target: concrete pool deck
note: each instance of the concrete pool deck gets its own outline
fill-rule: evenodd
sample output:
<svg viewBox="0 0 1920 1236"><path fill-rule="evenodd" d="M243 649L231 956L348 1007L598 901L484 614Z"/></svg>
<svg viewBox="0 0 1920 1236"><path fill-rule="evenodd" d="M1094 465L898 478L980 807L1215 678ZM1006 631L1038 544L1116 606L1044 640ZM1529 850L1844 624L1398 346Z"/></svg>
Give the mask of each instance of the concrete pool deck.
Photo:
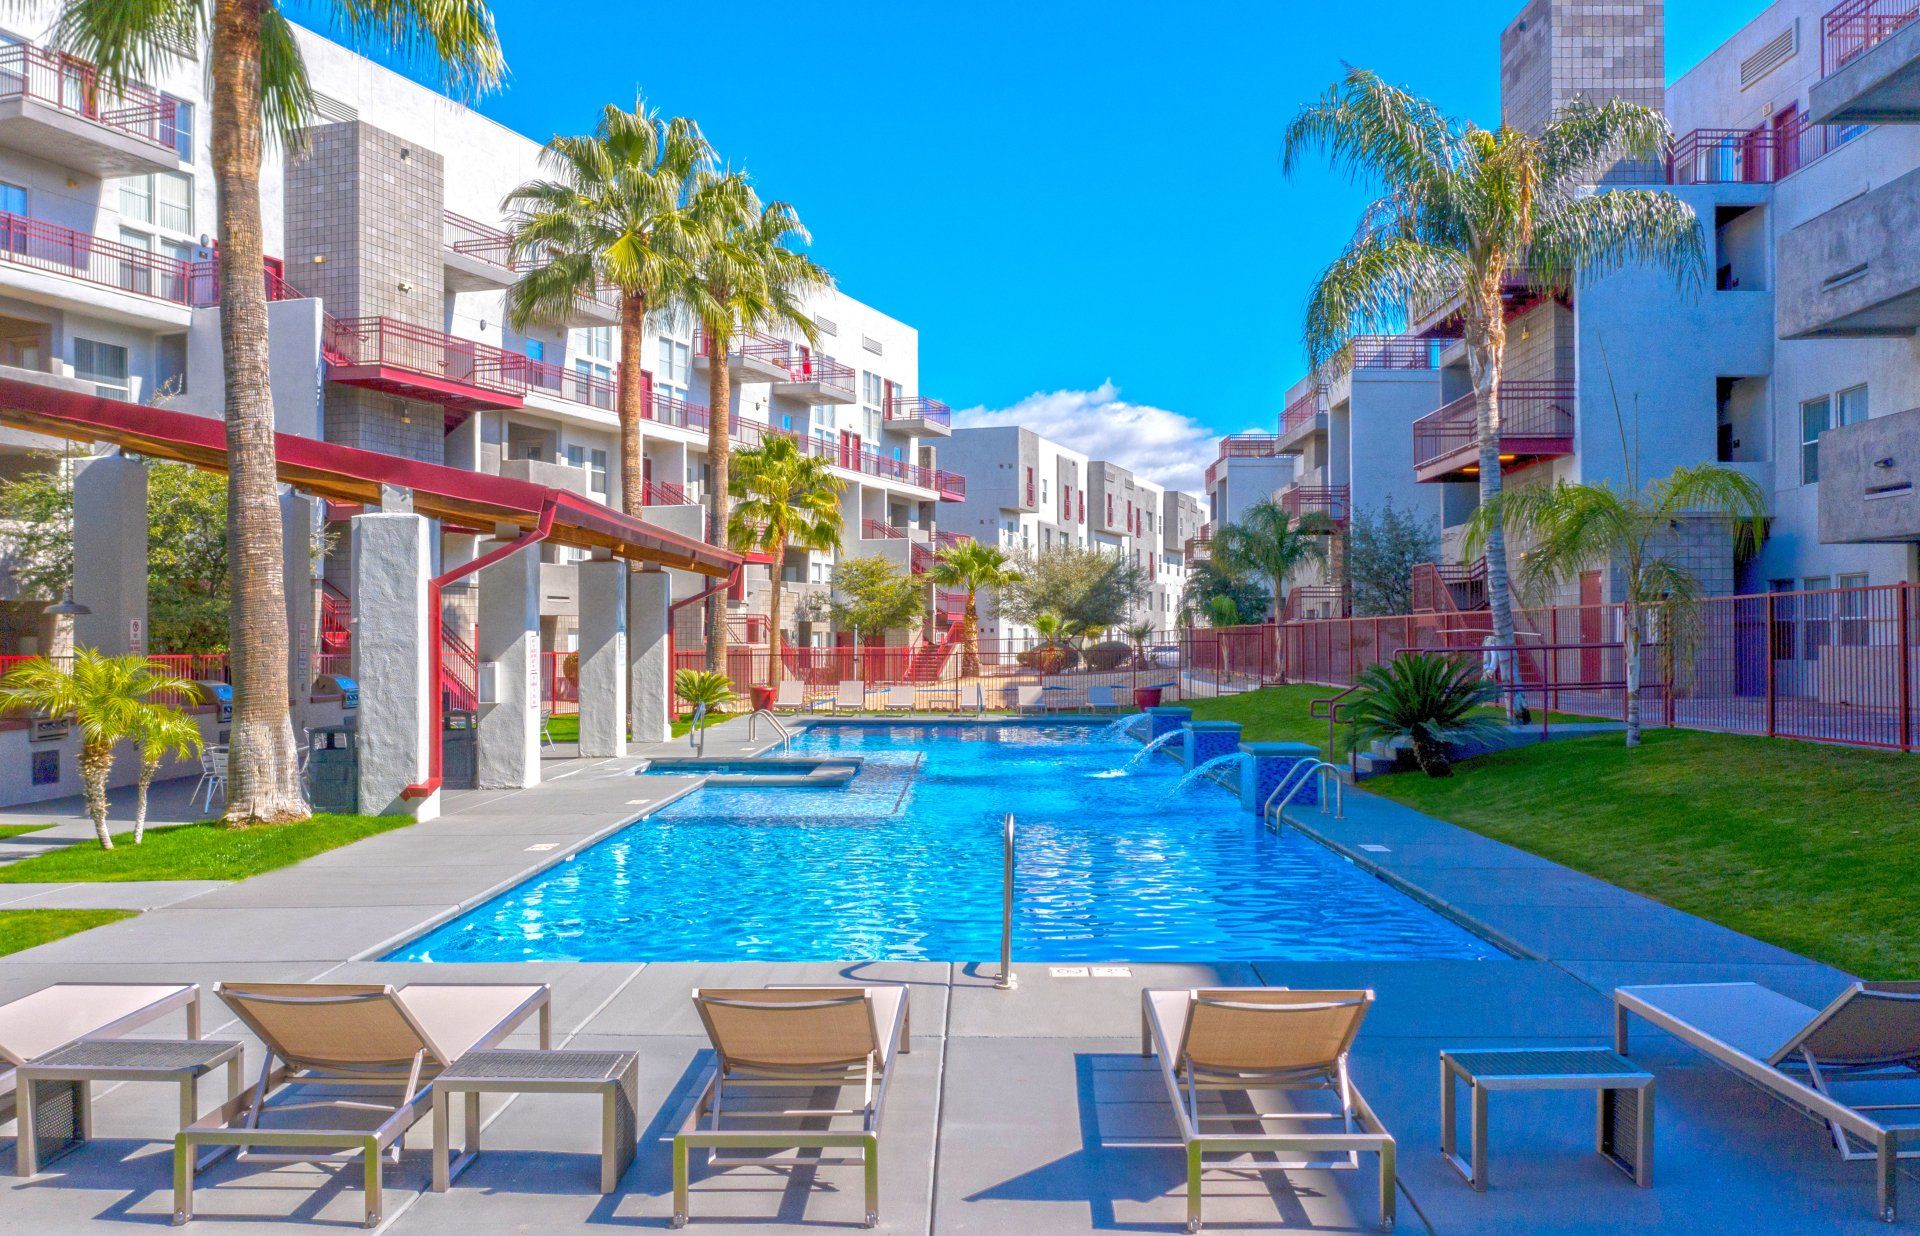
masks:
<svg viewBox="0 0 1920 1236"><path fill-rule="evenodd" d="M1034 1234L1182 1230L1182 1156L1136 1143L1173 1132L1157 1074L1137 1053L1140 987L1250 983L1372 987L1379 996L1354 1053L1354 1077L1400 1143L1400 1231L1455 1233L1724 1232L1876 1232L1868 1164L1840 1162L1821 1128L1669 1038L1636 1028L1635 1055L1658 1077L1655 1187L1640 1191L1592 1152L1592 1099L1585 1094L1501 1095L1492 1100L1492 1190L1474 1194L1438 1155L1438 1051L1450 1047L1608 1042L1611 987L1630 982L1753 980L1819 1005L1848 981L1838 972L1364 793L1349 793L1345 820L1302 812L1305 828L1508 937L1532 960L1132 965L1126 977L1057 977L1046 964L1020 964L1017 990L994 991L990 966L927 963L820 964L558 963L434 966L364 960L602 836L692 784L679 778L627 776L644 752L624 761L551 759L539 790L449 795L442 820L381 835L281 871L176 897L155 889L140 917L0 959L0 1000L58 981L215 981L232 978L418 981L533 977L553 984L556 1042L640 1051L642 1154L612 1197L596 1193L592 1110L570 1096L530 1096L488 1105L487 1151L447 1194L426 1193L425 1122L390 1180L385 1229L402 1233L663 1228L671 1208L664 1134L679 1121L705 1041L687 994L695 986L866 979L909 983L915 1032L886 1116L881 1230L901 1233ZM170 1209L171 1097L159 1086L98 1087L96 1141L28 1182L0 1175L0 1232L112 1231L129 1224L165 1224ZM361 1201L355 1172L224 1164L209 1172L197 1203L208 1231L281 1232L309 1226L357 1228ZM748 1173L695 1178L693 1231L733 1233L858 1227L858 1169L829 1168L787 1177ZM1298 1172L1208 1180L1208 1231L1372 1231L1371 1173ZM207 1034L246 1037L209 993ZM708 755L743 752L741 726L715 729ZM1900 1226L1920 1227L1920 1203Z"/></svg>

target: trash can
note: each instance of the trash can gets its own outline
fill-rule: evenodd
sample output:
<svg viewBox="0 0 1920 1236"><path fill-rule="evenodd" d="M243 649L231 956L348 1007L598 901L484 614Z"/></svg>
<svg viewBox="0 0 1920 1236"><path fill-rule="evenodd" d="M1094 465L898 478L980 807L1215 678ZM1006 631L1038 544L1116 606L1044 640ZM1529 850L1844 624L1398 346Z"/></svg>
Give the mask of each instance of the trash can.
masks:
<svg viewBox="0 0 1920 1236"><path fill-rule="evenodd" d="M218 714L218 722L223 724L231 722L232 716L233 691L230 684L222 680L198 680L195 685L199 688L201 701L216 706Z"/></svg>
<svg viewBox="0 0 1920 1236"><path fill-rule="evenodd" d="M348 711L357 710L359 702L359 691L357 682L354 678L342 675L321 675L316 679L313 690L316 695L338 695L341 699L343 710Z"/></svg>
<svg viewBox="0 0 1920 1236"><path fill-rule="evenodd" d="M448 789L477 789L477 713L472 710L449 709L444 713L441 751L442 787Z"/></svg>
<svg viewBox="0 0 1920 1236"><path fill-rule="evenodd" d="M309 748L307 767L307 778L310 802L315 811L336 814L359 814L357 727L347 724L312 727L308 733Z"/></svg>

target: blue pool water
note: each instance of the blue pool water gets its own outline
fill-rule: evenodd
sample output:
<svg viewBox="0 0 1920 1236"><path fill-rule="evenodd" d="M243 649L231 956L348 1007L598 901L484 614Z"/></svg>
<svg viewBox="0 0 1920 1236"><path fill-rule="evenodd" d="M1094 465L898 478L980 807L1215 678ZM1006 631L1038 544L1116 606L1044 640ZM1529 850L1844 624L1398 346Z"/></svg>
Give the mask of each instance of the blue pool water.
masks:
<svg viewBox="0 0 1920 1236"><path fill-rule="evenodd" d="M999 956L1003 813L1017 816L1015 959L1038 962L1305 959L1498 958L1494 947L1294 831L1277 836L1259 826L1225 789L1207 782L1176 792L1180 765L1158 755L1121 774L1139 744L1101 737L1101 726L1061 722L1042 725L819 725L795 738L795 754L856 753L866 757L861 774L842 789L703 788L401 948L388 959L409 961L882 960L984 961Z"/></svg>

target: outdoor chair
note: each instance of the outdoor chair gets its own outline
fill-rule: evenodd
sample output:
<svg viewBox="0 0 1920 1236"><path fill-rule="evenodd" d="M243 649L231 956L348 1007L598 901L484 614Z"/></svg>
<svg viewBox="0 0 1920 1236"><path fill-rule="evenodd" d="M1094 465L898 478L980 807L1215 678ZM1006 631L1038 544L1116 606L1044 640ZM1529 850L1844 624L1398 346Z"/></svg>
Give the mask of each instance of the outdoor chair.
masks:
<svg viewBox="0 0 1920 1236"><path fill-rule="evenodd" d="M1232 1155L1234 1173L1310 1168L1357 1170L1361 1153L1373 1153L1379 1160L1379 1226L1391 1229L1395 1216L1396 1144L1348 1076L1348 1055L1374 994L1366 990L1293 990L1269 988L1142 991L1142 1054L1157 1057L1187 1159L1187 1229L1201 1228L1203 1155ZM1330 1111L1294 1102L1301 1095L1327 1097ZM1240 1101L1217 1102L1221 1096L1241 1096Z"/></svg>
<svg viewBox="0 0 1920 1236"><path fill-rule="evenodd" d="M1120 688L1112 686L1093 686L1088 688L1088 709L1093 710L1121 710Z"/></svg>
<svg viewBox="0 0 1920 1236"><path fill-rule="evenodd" d="M983 715L987 709L984 684L976 682L963 685L959 690L956 697L956 712L970 712L977 716Z"/></svg>
<svg viewBox="0 0 1920 1236"><path fill-rule="evenodd" d="M774 703L774 710L781 712L798 712L806 707L806 685L803 681L792 679L785 679L779 685Z"/></svg>
<svg viewBox="0 0 1920 1236"><path fill-rule="evenodd" d="M882 704L882 712L913 712L917 706L915 686L909 685L894 685L887 688Z"/></svg>
<svg viewBox="0 0 1920 1236"><path fill-rule="evenodd" d="M201 775L189 797L190 803L205 791L203 810L210 810L212 799L217 790L223 800L225 799L229 768L229 750L226 746L206 745L200 750Z"/></svg>
<svg viewBox="0 0 1920 1236"><path fill-rule="evenodd" d="M1836 1085L1920 1081L1920 982L1854 983L1819 1011L1755 983L1626 986L1615 990L1615 1049L1624 1055L1628 1047L1628 1016L1637 1014L1824 1124L1844 1161L1873 1160L1878 1217L1889 1223L1896 1221L1897 1160L1920 1156L1920 1147L1900 1150L1898 1140L1920 1128L1920 1120L1885 1120L1883 1113L1920 1112L1920 1102L1844 1102L1835 1092Z"/></svg>
<svg viewBox="0 0 1920 1236"><path fill-rule="evenodd" d="M555 742L552 736L550 727L553 716L552 709L542 708L540 712L540 731L543 746L553 746Z"/></svg>
<svg viewBox="0 0 1920 1236"><path fill-rule="evenodd" d="M1015 707L1018 712L1027 713L1044 713L1047 707L1044 694L1045 688L1038 685L1022 685L1016 688Z"/></svg>
<svg viewBox="0 0 1920 1236"><path fill-rule="evenodd" d="M836 713L844 711L857 712L863 710L866 705L866 689L864 683L858 680L841 680L831 704L832 711Z"/></svg>
<svg viewBox="0 0 1920 1236"><path fill-rule="evenodd" d="M685 1226L689 1216L690 1151L705 1148L709 1167L809 1168L858 1163L864 1168L865 1226L878 1224L879 1146L882 1119L896 1055L910 1051L909 997L904 986L818 986L694 991L693 998L714 1050L714 1060L699 1084L700 1098L673 1140L674 1227ZM852 1092L844 1106L820 1108L820 1090ZM857 1157L824 1157L812 1152L857 1149ZM791 1155L716 1153L785 1150Z"/></svg>
<svg viewBox="0 0 1920 1236"><path fill-rule="evenodd" d="M551 1047L550 990L546 984L412 984L398 990L379 984L245 982L218 984L214 990L266 1048L257 1082L181 1132L176 1140L174 1223L191 1220L199 1146L237 1147L241 1162L346 1164L358 1161L364 1173L366 1226L378 1224L382 1210L383 1165L390 1156L397 1164L403 1135L430 1109L432 1079L471 1049L495 1047L538 1012L540 1048Z"/></svg>

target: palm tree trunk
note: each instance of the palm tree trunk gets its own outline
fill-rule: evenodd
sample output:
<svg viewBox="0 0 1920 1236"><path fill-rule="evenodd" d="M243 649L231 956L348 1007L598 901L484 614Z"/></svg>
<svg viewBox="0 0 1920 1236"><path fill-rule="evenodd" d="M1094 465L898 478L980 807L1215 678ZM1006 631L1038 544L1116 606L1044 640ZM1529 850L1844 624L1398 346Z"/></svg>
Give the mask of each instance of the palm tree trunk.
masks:
<svg viewBox="0 0 1920 1236"><path fill-rule="evenodd" d="M981 671L977 608L977 594L975 588L969 587L966 592L961 635L963 647L962 677L977 677Z"/></svg>
<svg viewBox="0 0 1920 1236"><path fill-rule="evenodd" d="M1503 482L1500 454L1500 424L1499 390L1504 357L1505 325L1496 293L1483 340L1468 348L1475 391L1476 427L1479 467L1479 498L1483 506L1500 495ZM1511 650L1516 642L1504 531L1497 522L1488 529L1485 550L1487 592L1495 645L1510 650L1499 655L1501 682L1507 690L1508 717L1517 719L1526 709L1519 682L1517 657Z"/></svg>
<svg viewBox="0 0 1920 1236"><path fill-rule="evenodd" d="M216 0L213 11L210 115L218 205L229 508L227 532L232 574L231 664L234 689L227 822L237 825L304 819L311 815L300 788L289 704L287 609L283 583L282 528L277 487L259 189L262 136L260 73L261 5L243 0Z"/></svg>
<svg viewBox="0 0 1920 1236"><path fill-rule="evenodd" d="M1636 606L1630 602L1622 608L1625 625L1623 648L1625 659L1624 669L1625 697L1624 718L1626 730L1626 745L1630 748L1641 744L1641 707L1640 694L1641 680L1640 657L1642 638L1640 628L1640 615Z"/></svg>
<svg viewBox="0 0 1920 1236"><path fill-rule="evenodd" d="M113 761L113 751L111 742L84 742L82 746L80 768L87 811L95 826L97 839L103 851L114 848L107 824L108 808L108 782Z"/></svg>
<svg viewBox="0 0 1920 1236"><path fill-rule="evenodd" d="M728 540L731 414L727 357L731 339L708 329L708 348L710 419L708 437L709 491L707 496L709 544L725 547ZM725 664L726 612L724 598L717 592L708 602L708 627L706 645L706 665L709 670L722 670ZM777 567L773 584L778 588Z"/></svg>
<svg viewBox="0 0 1920 1236"><path fill-rule="evenodd" d="M781 613L781 577L787 545L786 540L783 536L774 547L773 578L769 601L769 684L777 691L782 679L781 653L783 640L780 623Z"/></svg>
<svg viewBox="0 0 1920 1236"><path fill-rule="evenodd" d="M644 506L644 467L641 429L645 395L644 345L645 337L646 300L644 294L624 294L621 299L620 365L616 394L620 439L621 510L630 517L641 518Z"/></svg>
<svg viewBox="0 0 1920 1236"><path fill-rule="evenodd" d="M133 837L133 844L137 845L142 844L148 808L150 786L160 761L143 759L136 788L136 801Z"/></svg>

